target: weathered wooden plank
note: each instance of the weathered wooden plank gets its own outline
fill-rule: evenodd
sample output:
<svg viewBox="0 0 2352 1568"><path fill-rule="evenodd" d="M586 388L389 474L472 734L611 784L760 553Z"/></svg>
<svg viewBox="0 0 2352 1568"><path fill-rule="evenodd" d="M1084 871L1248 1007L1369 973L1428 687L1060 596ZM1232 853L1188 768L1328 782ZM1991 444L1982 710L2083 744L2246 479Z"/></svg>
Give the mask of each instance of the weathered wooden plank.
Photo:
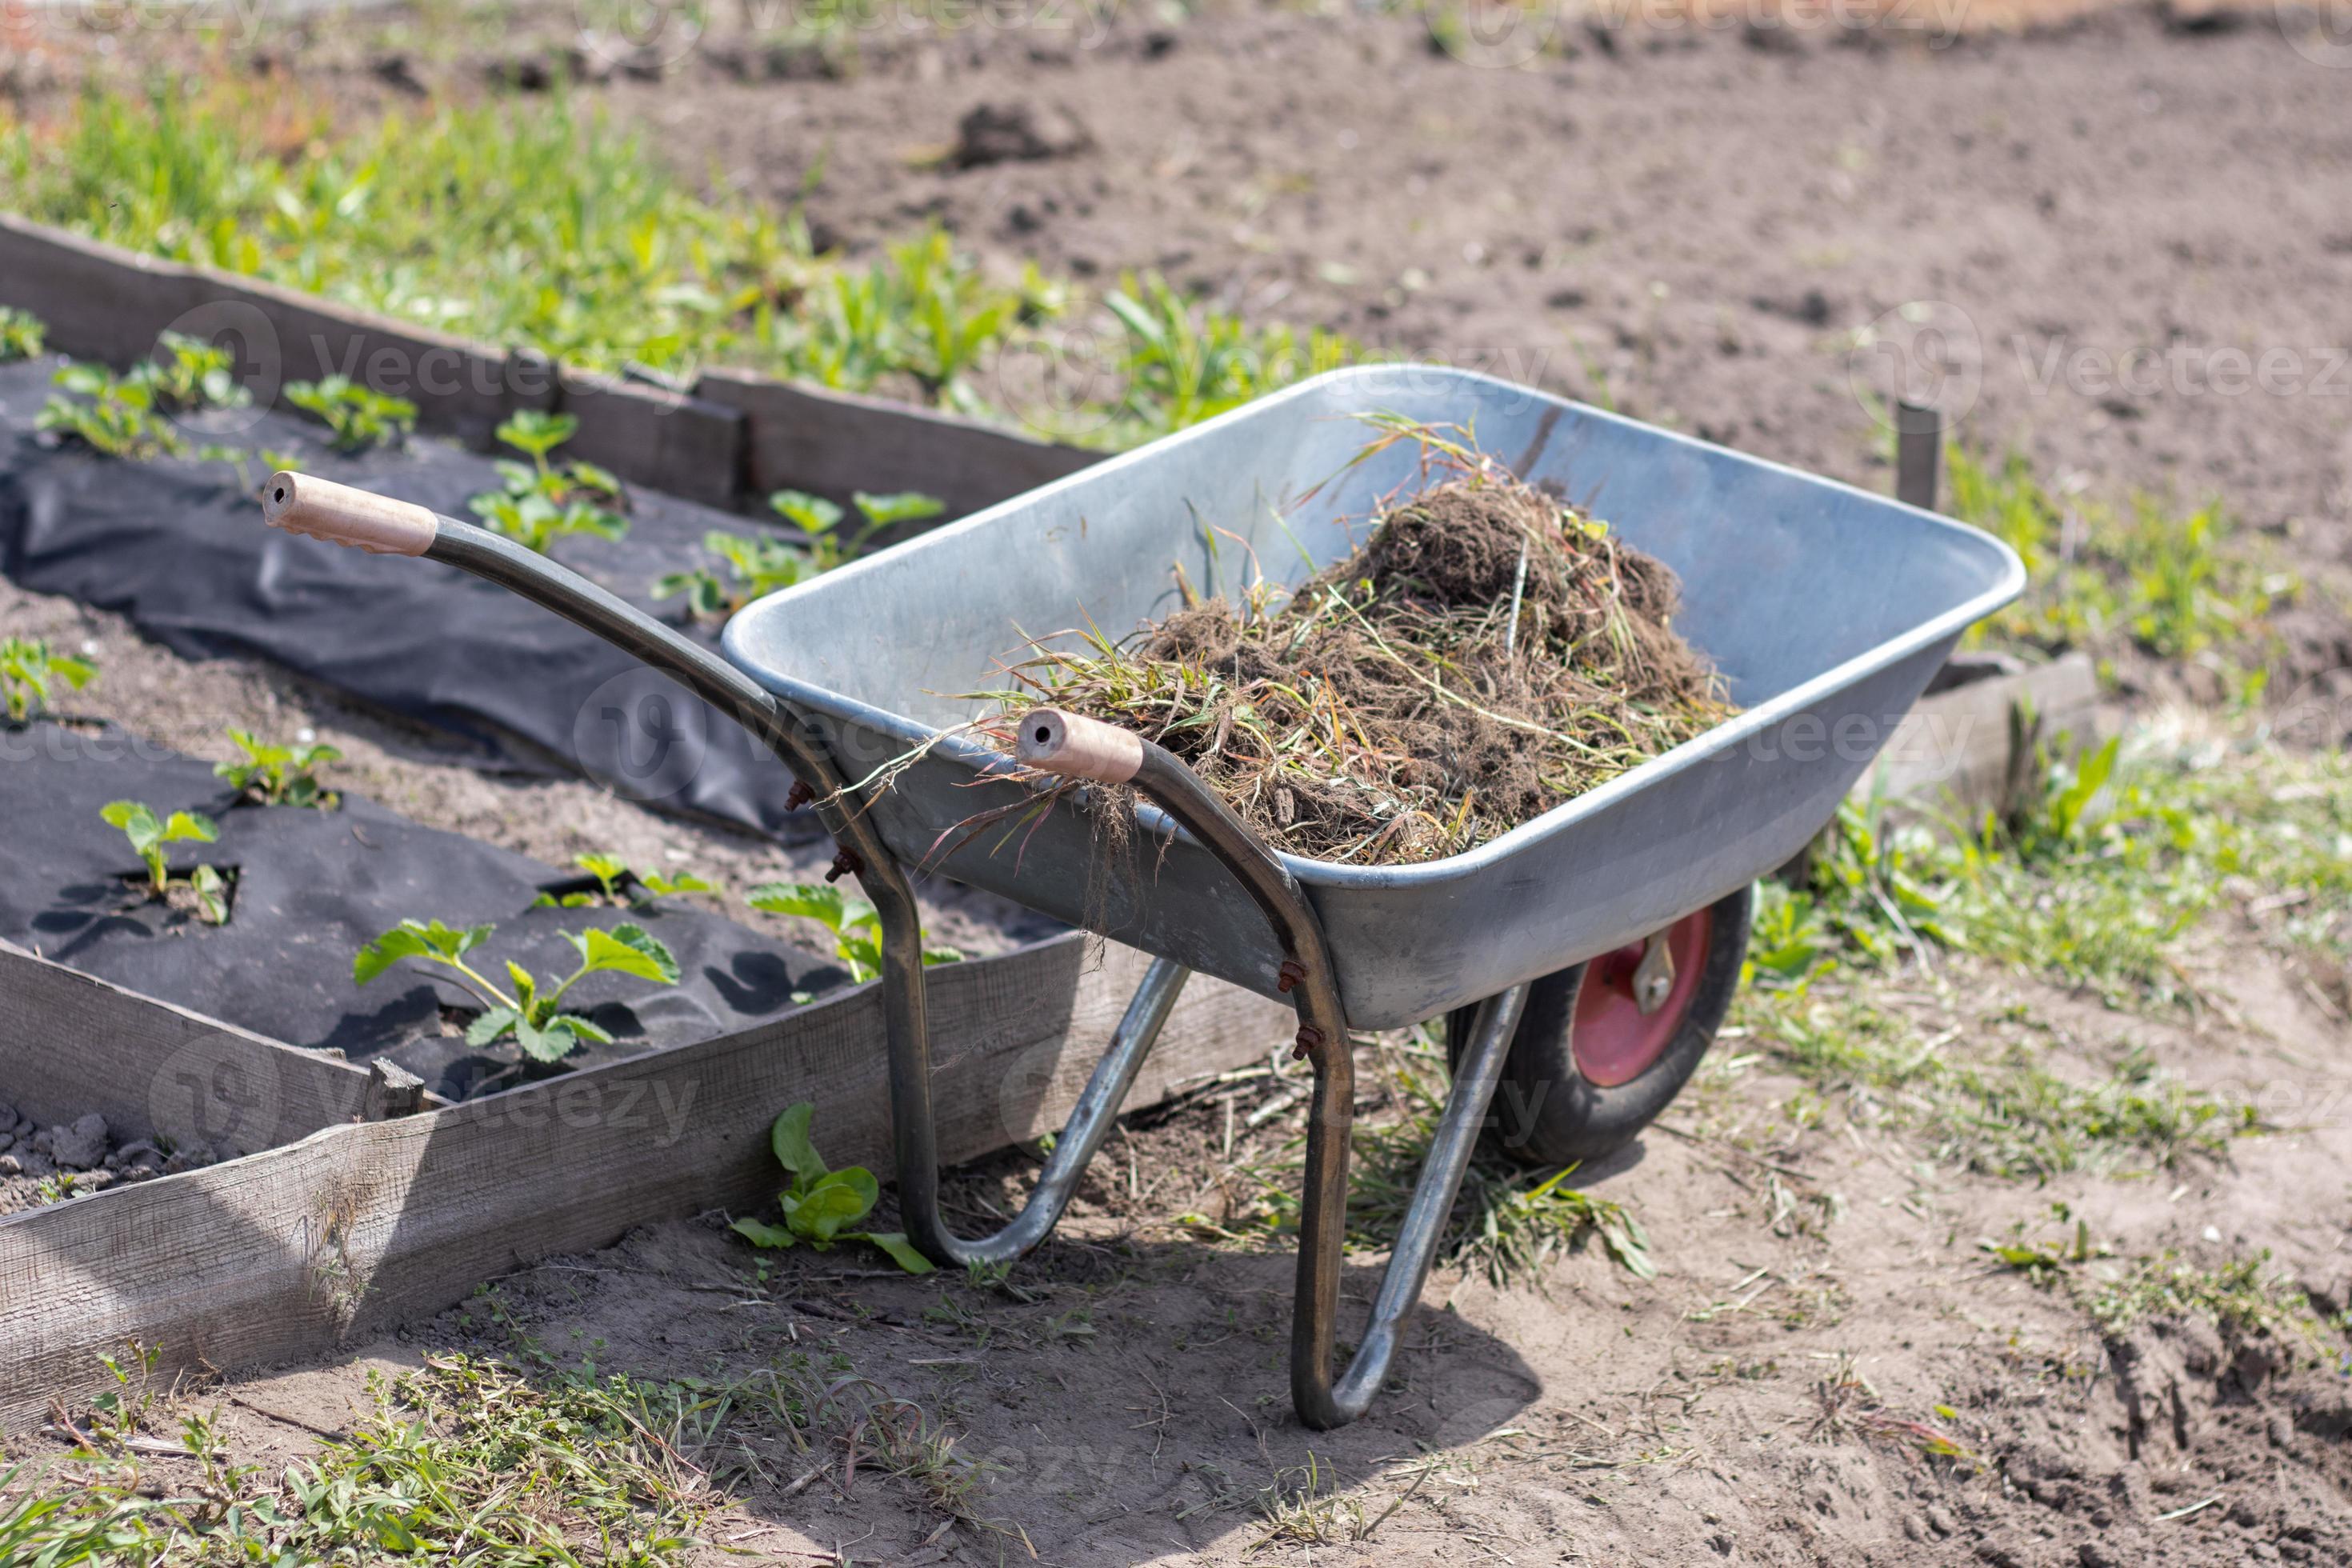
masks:
<svg viewBox="0 0 2352 1568"><path fill-rule="evenodd" d="M845 503L852 491L919 490L945 500L949 519L967 514L1099 461L1105 454L1042 442L948 414L731 371L710 371L699 379L694 392L703 399L741 409L747 419L748 481L755 497L787 487L816 491Z"/></svg>
<svg viewBox="0 0 2352 1568"><path fill-rule="evenodd" d="M121 366L147 357L163 330L194 308L205 297L201 280L184 265L129 252L0 212L0 302L31 312L45 323L52 348Z"/></svg>
<svg viewBox="0 0 2352 1568"><path fill-rule="evenodd" d="M102 1376L94 1358L134 1338L160 1348L162 1372L243 1369L331 1352L341 1343L457 1300L480 1279L547 1256L607 1245L635 1225L719 1205L747 1210L765 1201L779 1179L765 1138L774 1114L797 1100L814 1100L816 1134L829 1161L888 1169L888 1123L880 998L871 985L727 1038L638 1058L437 1111L326 1130L288 1147L0 1220L0 1428L37 1420L53 1397L86 1394ZM1143 955L1112 946L1097 963L1074 934L1007 955L935 969L929 974L942 1156L963 1160L1058 1126L1144 968ZM1129 1100L1138 1106L1277 1048L1291 1033L1288 1009L1208 980L1194 979Z"/></svg>
<svg viewBox="0 0 2352 1568"><path fill-rule="evenodd" d="M2078 748L2102 738L2105 728L2095 669L2088 655L2074 653L2016 674L1980 679L1924 698L1905 719L1854 791L1858 799L1874 793L1973 816L1986 809L2005 811L2031 764L2033 742L2070 735ZM2030 711L2033 722L2019 731L2015 717Z"/></svg>
<svg viewBox="0 0 2352 1568"><path fill-rule="evenodd" d="M629 383L568 370L562 376L559 409L579 418L575 447L624 479L714 507L732 506L740 494L745 457L745 420L741 411L659 387Z"/></svg>
<svg viewBox="0 0 2352 1568"><path fill-rule="evenodd" d="M215 330L239 325L238 310L247 311L258 341L249 353L275 353L282 371L280 382L318 380L337 374L416 404L418 426L484 452L498 447L492 432L509 415L521 408L551 409L559 398L557 366L541 355L517 353L251 278L194 268L194 279L214 301L196 323Z"/></svg>
<svg viewBox="0 0 2352 1568"><path fill-rule="evenodd" d="M166 1136L178 1146L249 1153L291 1142L327 1126L397 1112L417 1103L406 1085L379 1084L369 1068L324 1053L294 1047L113 985L0 942L0 1097L45 1124L65 1122L95 1110L120 1138Z"/></svg>

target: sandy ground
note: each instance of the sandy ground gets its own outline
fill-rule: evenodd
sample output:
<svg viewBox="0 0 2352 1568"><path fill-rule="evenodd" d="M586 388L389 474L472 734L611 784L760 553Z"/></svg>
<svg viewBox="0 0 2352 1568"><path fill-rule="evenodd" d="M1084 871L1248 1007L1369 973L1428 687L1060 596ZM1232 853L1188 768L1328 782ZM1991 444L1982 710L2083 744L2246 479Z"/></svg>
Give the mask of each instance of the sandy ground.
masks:
<svg viewBox="0 0 2352 1568"><path fill-rule="evenodd" d="M957 1452L995 1467L979 1510L1022 1531L1049 1563L1384 1562L2112 1564L2337 1562L2352 1552L2352 1400L2333 1367L2286 1366L2275 1342L2227 1341L2196 1320L2163 1321L2107 1344L2060 1298L1987 1261L1982 1237L2066 1236L2050 1213L2061 1202L2119 1253L2174 1248L2208 1263L2270 1247L2284 1275L2338 1305L2352 1286L2343 1166L2352 1031L2277 965L2220 942L2191 969L2217 1002L2201 1022L2152 1022L1962 963L1881 996L1925 1035L2040 1032L2062 1070L2137 1045L2205 1086L2312 1113L2215 1163L2032 1184L1964 1175L1903 1138L1842 1112L1802 1132L1780 1121L1794 1086L1726 1058L1655 1131L1588 1184L1632 1206L1653 1240L1660 1278L1640 1282L1591 1247L1518 1286L1442 1268L1373 1414L1339 1434L1308 1434L1287 1415L1288 1257L1194 1240L1169 1221L1188 1208L1217 1214L1221 1177L1296 1135L1286 1118L1241 1138L1229 1163L1215 1101L1137 1119L1098 1162L1063 1233L1013 1276L1022 1298L961 1280L898 1280L856 1255L784 1258L765 1280L716 1217L645 1229L609 1251L509 1276L491 1293L332 1365L241 1382L226 1409L236 1451L275 1465L360 1415L362 1374L451 1350L543 1354L660 1375L740 1378L800 1355L876 1378L958 1436ZM773 1472L746 1482L713 1537L772 1561L989 1562L1026 1558L1002 1536L941 1522L918 1485L864 1471L837 1487L838 1446L792 1460L752 1424L731 1436ZM1008 1154L957 1182L949 1202L971 1225L1016 1200L1033 1161ZM1322 1468L1327 1541L1309 1547L1275 1529L1277 1505L1299 1501L1310 1463ZM1377 1259L1355 1258L1348 1299L1368 1300Z"/></svg>
<svg viewBox="0 0 2352 1568"><path fill-rule="evenodd" d="M835 1350L997 1466L982 1502L1056 1563L1370 1562L2121 1564L2352 1561L2352 1400L2342 1376L2178 1318L2105 1343L2064 1298L1987 1262L1979 1237L2059 1235L2058 1202L2122 1258L2175 1249L2201 1267L2259 1254L2330 1313L2352 1300L2343 1000L2283 965L2238 918L2216 917L2188 960L2212 1004L2195 1016L2144 1016L1963 961L1878 985L1872 1005L1965 1050L2029 1030L2063 1068L2140 1047L2192 1080L2264 1099L2268 1132L2172 1168L2018 1182L1967 1173L1843 1102L1810 1126L1790 1118L1796 1089L1727 1047L1660 1131L1587 1180L1648 1228L1662 1276L1640 1282L1591 1247L1508 1288L1442 1268L1374 1415L1338 1435L1307 1434L1284 1392L1288 1256L1212 1244L1171 1222L1217 1206L1225 1167L1280 1146L1283 1116L1224 1153L1219 1106L1139 1118L1098 1162L1066 1233L1013 1277L1029 1300L974 1283L898 1280L847 1255L783 1260L766 1282L716 1221L655 1226L601 1254L508 1278L487 1297L335 1363L243 1382L223 1409L241 1458L280 1464L350 1418L367 1371L453 1346L547 1353L659 1375L740 1375L778 1357ZM1518 69L1466 64L1412 17L1334 19L1254 9L1136 21L1087 44L1006 29L866 46L805 68L698 56L659 84L616 78L592 96L654 126L678 162L786 196L822 156L811 218L855 247L934 216L1008 266L1024 257L1102 284L1150 266L1261 319L1328 323L1378 345L1544 383L1807 468L1884 487L1881 431L1863 397L1915 373L1984 447L2021 447L2060 485L2099 495L2220 496L2316 584L2288 621L2290 676L2352 664L2337 590L2352 555L2352 80L2291 24L2189 26L2139 11L1949 43L1836 31L1569 29ZM597 802L583 788L436 772L428 746L255 671L154 668L222 713L275 702L352 752L351 784L416 816L562 859L578 847L545 805L589 815L598 847L719 856L705 836ZM720 1539L765 1560L1025 1561L1017 1541L940 1521L912 1483L790 1469L744 1481ZM1087 152L954 172L923 164L980 102L1055 105L1092 132ZM359 105L396 93L375 68L396 52L427 89L474 90L495 38L441 53L357 28L320 40ZM1015 1200L1030 1161L1008 1155L956 1184L966 1225ZM1321 1544L1277 1530L1311 1459L1338 1478ZM0 608L56 636L82 613L16 595ZM118 668L163 658L93 619ZM740 845L746 879L776 852Z"/></svg>

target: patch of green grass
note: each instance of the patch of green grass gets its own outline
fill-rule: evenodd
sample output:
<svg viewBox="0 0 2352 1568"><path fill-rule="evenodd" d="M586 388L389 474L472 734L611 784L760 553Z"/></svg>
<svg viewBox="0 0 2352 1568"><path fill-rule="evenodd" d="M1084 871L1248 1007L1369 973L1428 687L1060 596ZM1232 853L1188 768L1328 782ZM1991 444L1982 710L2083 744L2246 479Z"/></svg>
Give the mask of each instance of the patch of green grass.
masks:
<svg viewBox="0 0 2352 1568"><path fill-rule="evenodd" d="M2030 576L2025 595L1970 630L1969 641L2053 652L2074 648L2112 651L2126 642L2162 658L2179 660L2246 649L2263 641L2268 612L2301 588L2294 574L2265 569L2237 542L2235 522L2217 501L2180 513L2147 496L2136 496L2122 509L2053 493L2039 481L2023 456L2012 455L1999 464L1980 463L1956 442L1947 447L1953 514L1999 536L2019 553Z"/></svg>
<svg viewBox="0 0 2352 1568"><path fill-rule="evenodd" d="M1328 334L1255 326L1184 299L1155 275L1131 279L1097 307L1081 338L1085 392L1077 405L1048 412L1003 389L994 367L1042 323L1079 308L1074 289L1027 267L1018 278L995 279L937 228L887 245L865 261L820 251L801 218L726 189L703 194L667 170L646 140L555 95L434 107L338 132L328 102L236 83L159 87L142 100L94 89L56 125L0 118L0 205L120 246L253 276L502 346L530 346L574 367L611 371L634 363L680 374L717 363L919 399L984 416L1011 412L1049 433L1118 445L1173 429L1355 355L1354 346Z"/></svg>
<svg viewBox="0 0 2352 1568"><path fill-rule="evenodd" d="M2073 759L2045 754L2037 794L2010 819L1890 829L1876 808L1843 806L1801 889L1769 889L1759 908L1749 978L1769 987L1795 985L1827 964L1882 965L1945 950L1969 951L2095 991L2112 1003L2182 1004L2195 999L2172 954L2179 939L2233 895L2292 905L2291 939L2306 946L2352 957L2352 765L2341 752L2296 753L2262 743L2231 744L2142 731Z"/></svg>
<svg viewBox="0 0 2352 1568"><path fill-rule="evenodd" d="M527 1348L530 1371L493 1359L445 1354L395 1379L369 1374L367 1415L278 1473L233 1461L209 1414L184 1415L176 1431L182 1456L162 1456L152 1400L118 1401L83 1419L84 1444L40 1470L21 1464L0 1474L0 1562L50 1568L415 1562L486 1568L649 1568L685 1562L711 1548L711 1528L739 1481L777 1486L810 1470L838 1472L853 1452L857 1470L896 1477L926 1510L982 1537L1027 1545L1019 1526L979 1512L989 1466L957 1452L956 1438L916 1405L895 1397L835 1357L821 1367L798 1352L742 1376L663 1381L557 1365Z"/></svg>
<svg viewBox="0 0 2352 1568"><path fill-rule="evenodd" d="M0 1560L41 1564L104 1563L115 1568L184 1563L425 1561L498 1565L659 1564L677 1562L724 1500L679 1452L687 1391L616 1377L528 1380L499 1363L450 1356L394 1381L370 1376L371 1412L351 1433L272 1478L227 1459L207 1418L188 1417L179 1434L189 1465L166 1483L131 1453L86 1447L37 1479L12 1470L7 1481L27 1484L0 1515Z"/></svg>
<svg viewBox="0 0 2352 1568"><path fill-rule="evenodd" d="M1470 1161L1437 1254L1438 1261L1478 1270L1497 1286L1538 1279L1549 1262L1591 1239L1628 1271L1646 1279L1655 1275L1647 1236L1633 1215L1621 1205L1565 1184L1576 1167L1534 1170L1482 1148ZM1451 1087L1444 1051L1422 1030L1384 1038L1376 1047L1380 1078L1390 1086L1391 1107L1385 1114L1357 1117L1351 1147L1347 1246L1360 1251L1382 1251L1393 1247ZM1260 1240L1296 1236L1304 1149L1303 1133L1273 1159L1237 1173L1254 1188L1249 1214L1222 1226L1223 1234ZM1186 1218L1194 1229L1218 1230L1193 1215Z"/></svg>
<svg viewBox="0 0 2352 1568"><path fill-rule="evenodd" d="M2175 1250L2114 1262L2112 1247L2092 1242L2087 1226L2059 1203L2051 1211L2062 1225L2072 1222L2074 1228L2063 1241L2031 1240L2021 1221L2009 1244L1980 1243L1983 1251L2041 1288L2062 1290L2081 1306L2103 1337L2118 1339L2144 1322L2164 1319L2203 1318L2233 1340L2270 1337L2300 1346L2307 1354L2342 1353L2330 1336L2346 1324L2322 1321L2305 1292L2273 1264L2268 1248L2210 1267L2186 1260Z"/></svg>
<svg viewBox="0 0 2352 1568"><path fill-rule="evenodd" d="M1735 1020L1778 1066L1808 1086L1785 1110L1800 1128L1818 1124L1833 1100L1858 1122L1902 1130L1922 1141L1932 1158L1985 1173L2039 1179L2078 1169L2109 1170L2130 1163L2168 1168L2188 1154L2219 1155L2231 1137L2252 1127L2250 1110L2229 1106L2158 1068L2143 1052L2127 1052L2082 1079L2052 1071L2042 1043L2017 1037L1987 1041L1988 1028L1958 1026L1925 1037L1907 1018L1874 1004L1867 994L1832 984L1793 991L1746 993L1735 1005Z"/></svg>

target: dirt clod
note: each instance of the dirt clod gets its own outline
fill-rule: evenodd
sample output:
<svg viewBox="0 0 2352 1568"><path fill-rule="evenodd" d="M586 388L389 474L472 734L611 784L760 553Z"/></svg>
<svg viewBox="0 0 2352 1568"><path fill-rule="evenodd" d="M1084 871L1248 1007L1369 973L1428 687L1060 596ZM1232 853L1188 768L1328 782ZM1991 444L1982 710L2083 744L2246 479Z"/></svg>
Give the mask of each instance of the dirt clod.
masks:
<svg viewBox="0 0 2352 1568"><path fill-rule="evenodd" d="M1027 101L1009 103L983 103L968 111L960 122L951 161L955 167L966 169L1009 162L1040 161L1071 156L1092 149L1095 140L1084 125L1067 110L1052 105Z"/></svg>

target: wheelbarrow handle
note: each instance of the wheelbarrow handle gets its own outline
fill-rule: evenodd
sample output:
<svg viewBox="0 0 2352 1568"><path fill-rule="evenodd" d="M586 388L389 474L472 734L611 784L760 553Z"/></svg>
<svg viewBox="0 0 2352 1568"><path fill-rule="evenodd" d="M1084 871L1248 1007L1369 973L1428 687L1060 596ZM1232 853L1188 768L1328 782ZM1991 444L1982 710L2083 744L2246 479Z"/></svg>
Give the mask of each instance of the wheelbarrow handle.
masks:
<svg viewBox="0 0 2352 1568"><path fill-rule="evenodd" d="M274 473L263 492L264 517L272 527L377 554L427 555L439 531L440 519L430 510L411 502L290 471Z"/></svg>

